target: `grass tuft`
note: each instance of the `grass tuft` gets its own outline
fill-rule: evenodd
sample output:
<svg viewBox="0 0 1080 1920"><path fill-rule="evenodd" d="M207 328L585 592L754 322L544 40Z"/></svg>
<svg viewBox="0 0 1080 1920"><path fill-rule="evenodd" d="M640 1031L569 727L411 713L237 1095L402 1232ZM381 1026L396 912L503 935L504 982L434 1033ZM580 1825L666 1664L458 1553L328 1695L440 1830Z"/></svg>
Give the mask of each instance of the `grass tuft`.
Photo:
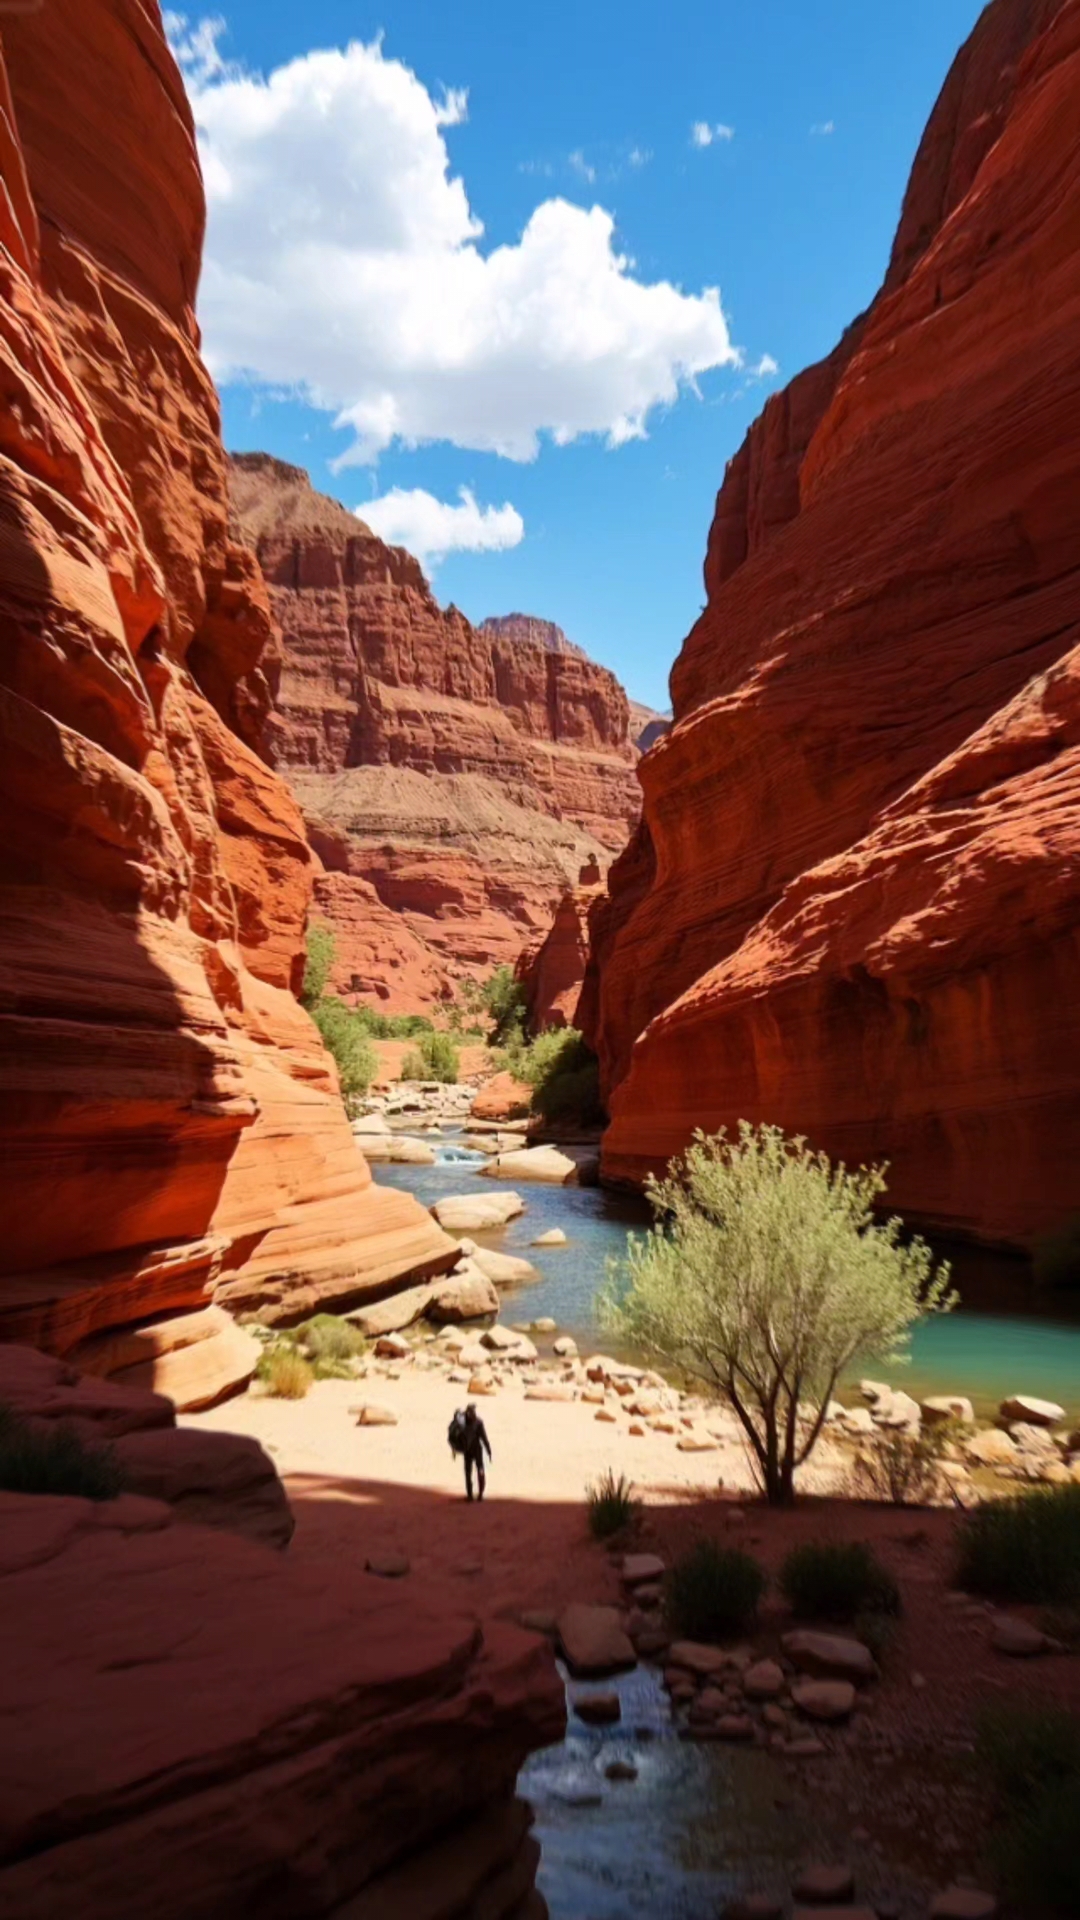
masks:
<svg viewBox="0 0 1080 1920"><path fill-rule="evenodd" d="M811 1542L793 1549L786 1557L780 1573L780 1586L798 1618L854 1621L858 1616L872 1614L894 1616L901 1612L901 1595L895 1580L867 1546L859 1542L838 1544Z"/></svg>
<svg viewBox="0 0 1080 1920"><path fill-rule="evenodd" d="M960 1539L958 1583L965 1590L1001 1600L1069 1604L1080 1600L1080 1485L1038 1489L981 1505L967 1517Z"/></svg>
<svg viewBox="0 0 1080 1920"><path fill-rule="evenodd" d="M270 1396L298 1401L306 1396L315 1378L314 1370L295 1345L282 1340L265 1349L260 1358L255 1375Z"/></svg>
<svg viewBox="0 0 1080 1920"><path fill-rule="evenodd" d="M668 1621L674 1630L688 1637L706 1641L720 1640L741 1634L753 1624L767 1579L757 1560L740 1550L725 1548L710 1540L701 1540L669 1570L666 1582L666 1609Z"/></svg>
<svg viewBox="0 0 1080 1920"><path fill-rule="evenodd" d="M640 1503L633 1498L633 1487L623 1473L616 1479L612 1470L608 1468L596 1486L590 1485L586 1490L589 1529L594 1539L601 1540L610 1539L630 1529L636 1521L640 1510Z"/></svg>

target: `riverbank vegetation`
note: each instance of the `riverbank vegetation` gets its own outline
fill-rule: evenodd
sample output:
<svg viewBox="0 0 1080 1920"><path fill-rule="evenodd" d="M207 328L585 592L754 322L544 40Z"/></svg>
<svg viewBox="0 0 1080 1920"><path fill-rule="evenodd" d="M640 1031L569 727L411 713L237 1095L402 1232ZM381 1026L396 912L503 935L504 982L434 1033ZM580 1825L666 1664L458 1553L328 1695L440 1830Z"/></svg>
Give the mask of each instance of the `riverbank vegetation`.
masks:
<svg viewBox="0 0 1080 1920"><path fill-rule="evenodd" d="M858 1362L901 1357L913 1326L928 1313L946 1311L953 1304L947 1265L934 1266L930 1251L918 1237L904 1243L898 1219L879 1224L873 1211L886 1185L882 1168L848 1171L773 1127L742 1124L736 1139L699 1134L685 1155L671 1163L667 1178L646 1183L657 1224L642 1240L631 1239L626 1260L616 1264L600 1306L606 1322L621 1337L725 1395L739 1419L769 1503L791 1504L795 1474L817 1445L837 1381Z"/></svg>
<svg viewBox="0 0 1080 1920"><path fill-rule="evenodd" d="M1080 1485L1036 1489L982 1505L967 1518L961 1535L958 1580L965 1590L1002 1601L1080 1604Z"/></svg>

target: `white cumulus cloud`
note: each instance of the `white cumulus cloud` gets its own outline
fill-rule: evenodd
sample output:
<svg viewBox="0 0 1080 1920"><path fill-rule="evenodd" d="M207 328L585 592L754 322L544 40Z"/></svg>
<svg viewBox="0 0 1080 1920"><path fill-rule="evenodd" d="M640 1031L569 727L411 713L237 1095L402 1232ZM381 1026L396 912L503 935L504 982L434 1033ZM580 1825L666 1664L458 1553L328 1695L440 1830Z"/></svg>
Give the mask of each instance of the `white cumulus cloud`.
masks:
<svg viewBox="0 0 1080 1920"><path fill-rule="evenodd" d="M388 544L404 546L426 565L433 565L453 551L485 552L506 550L517 546L524 536L524 523L520 514L509 502L499 507L479 505L470 489L460 488L458 504L441 501L426 490L395 488L356 509L357 515Z"/></svg>
<svg viewBox="0 0 1080 1920"><path fill-rule="evenodd" d="M446 134L466 116L466 95L456 90L436 98L405 64L386 55L380 42L307 53L263 76L224 64L217 50L217 27L180 28L206 183L209 224L199 308L208 360L219 381L246 379L266 389L291 391L332 416L352 437L340 463L375 460L388 447L443 441L520 460L533 459L544 435L559 444L598 434L614 445L645 435L651 410L674 403L707 369L740 366L716 287L690 293L666 281L641 280L617 244L612 214L552 197L538 203L518 238L487 248L463 181L452 173Z"/></svg>
<svg viewBox="0 0 1080 1920"><path fill-rule="evenodd" d="M832 135L835 131L835 122L831 120L813 124L810 129L811 136L816 137L827 137Z"/></svg>
<svg viewBox="0 0 1080 1920"><path fill-rule="evenodd" d="M735 129L723 123L710 123L703 121L692 123L690 135L691 144L696 148L705 149L717 142L728 142L735 138Z"/></svg>

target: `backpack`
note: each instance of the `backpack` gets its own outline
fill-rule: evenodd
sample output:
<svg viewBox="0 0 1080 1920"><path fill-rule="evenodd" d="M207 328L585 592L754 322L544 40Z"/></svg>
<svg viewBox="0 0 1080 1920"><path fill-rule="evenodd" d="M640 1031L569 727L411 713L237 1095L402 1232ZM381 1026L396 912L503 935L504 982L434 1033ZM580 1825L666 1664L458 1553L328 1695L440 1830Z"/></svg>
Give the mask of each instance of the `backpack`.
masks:
<svg viewBox="0 0 1080 1920"><path fill-rule="evenodd" d="M448 1441L452 1453L464 1453L466 1444L467 1428L466 1416L464 1411L460 1409L454 1413L448 1429Z"/></svg>

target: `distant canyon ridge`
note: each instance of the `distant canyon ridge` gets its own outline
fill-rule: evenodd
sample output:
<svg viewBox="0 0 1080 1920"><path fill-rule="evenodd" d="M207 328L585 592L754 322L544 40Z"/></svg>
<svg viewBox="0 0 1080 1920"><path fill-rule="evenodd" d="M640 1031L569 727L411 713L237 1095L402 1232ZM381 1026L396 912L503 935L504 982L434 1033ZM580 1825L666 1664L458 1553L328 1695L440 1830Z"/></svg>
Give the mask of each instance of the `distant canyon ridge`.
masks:
<svg viewBox="0 0 1080 1920"><path fill-rule="evenodd" d="M297 797L318 862L314 910L336 934L335 989L393 1012L425 1011L452 998L462 977L482 978L544 939L561 901L579 887L594 890L635 827L641 808L635 766L641 750L666 725L662 716L630 702L618 681L551 622L515 612L474 626L454 607L440 608L415 558L381 541L352 511L314 490L305 472L264 453L232 455L229 476L234 533L257 553L281 640L268 669L274 703L264 748Z"/></svg>

